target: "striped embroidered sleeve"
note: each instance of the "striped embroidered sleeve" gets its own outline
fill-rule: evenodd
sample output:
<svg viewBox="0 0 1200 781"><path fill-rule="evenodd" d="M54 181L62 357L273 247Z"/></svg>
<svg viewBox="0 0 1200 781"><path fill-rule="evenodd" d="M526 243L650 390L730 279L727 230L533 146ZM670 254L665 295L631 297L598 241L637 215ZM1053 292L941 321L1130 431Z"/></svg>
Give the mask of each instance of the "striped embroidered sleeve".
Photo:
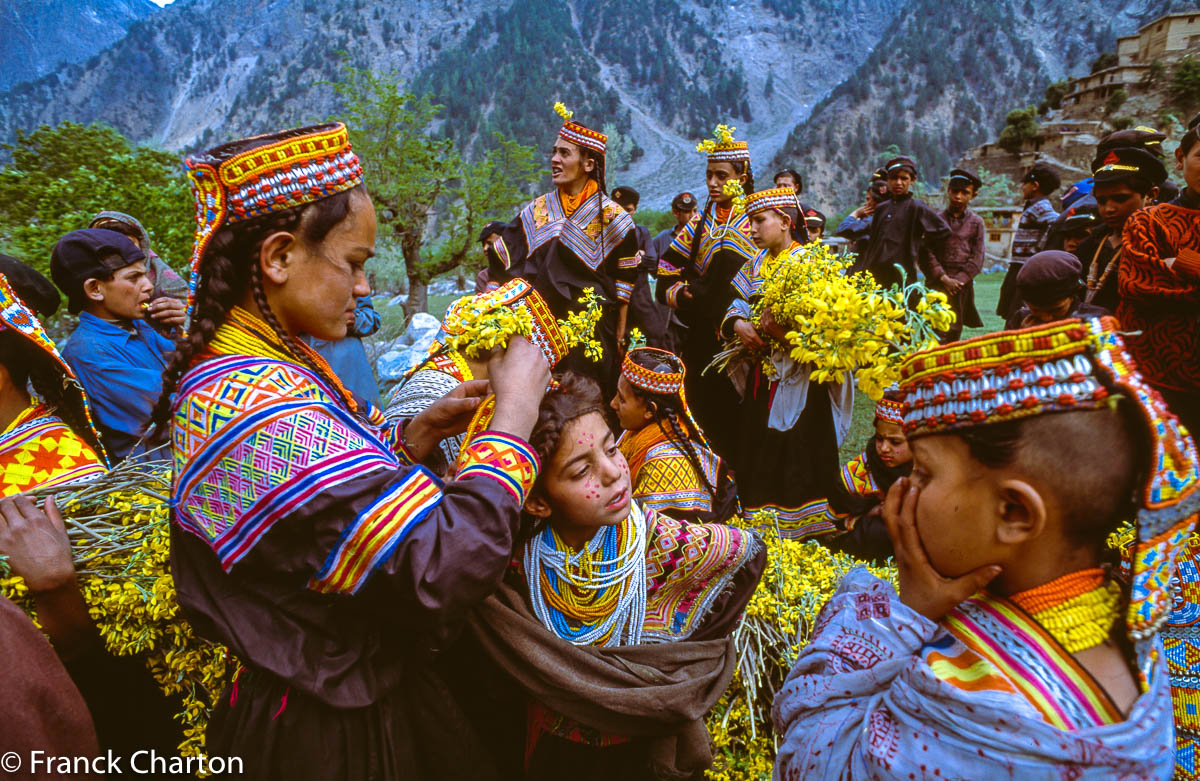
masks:
<svg viewBox="0 0 1200 781"><path fill-rule="evenodd" d="M1124 251L1123 261L1118 269L1118 287L1121 298L1142 306L1166 307L1193 306L1200 300L1200 284L1167 266L1166 258L1176 256L1186 243L1200 248L1200 233L1191 224L1190 211L1167 205L1135 212L1129 219L1123 232Z"/></svg>
<svg viewBox="0 0 1200 781"><path fill-rule="evenodd" d="M519 506L523 504L536 478L539 466L536 455L525 441L499 432L487 431L473 439L463 453L463 466L456 477L458 481L482 478L494 480L502 485L516 500Z"/></svg>

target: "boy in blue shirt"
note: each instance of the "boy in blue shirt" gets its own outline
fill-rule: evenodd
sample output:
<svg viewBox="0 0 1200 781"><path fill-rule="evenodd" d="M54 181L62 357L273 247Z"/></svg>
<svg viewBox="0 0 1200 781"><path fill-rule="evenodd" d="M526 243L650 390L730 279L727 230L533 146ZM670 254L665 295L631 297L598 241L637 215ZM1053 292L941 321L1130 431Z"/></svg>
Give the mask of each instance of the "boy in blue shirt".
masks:
<svg viewBox="0 0 1200 781"><path fill-rule="evenodd" d="M162 389L162 376L175 343L159 335L144 319L156 305L168 305L163 299L150 302L153 286L148 279L144 253L127 236L105 229L87 229L70 232L57 242L51 258L51 277L67 298L69 311L79 315L79 323L61 353L74 371L88 396L103 444L114 462L130 455L141 439Z"/></svg>

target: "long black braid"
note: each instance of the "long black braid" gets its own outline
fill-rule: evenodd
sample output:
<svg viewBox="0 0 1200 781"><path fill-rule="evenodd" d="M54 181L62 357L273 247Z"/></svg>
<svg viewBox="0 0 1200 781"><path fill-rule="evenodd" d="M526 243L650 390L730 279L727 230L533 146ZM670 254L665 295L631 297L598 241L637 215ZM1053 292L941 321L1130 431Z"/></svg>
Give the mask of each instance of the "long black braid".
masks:
<svg viewBox="0 0 1200 781"><path fill-rule="evenodd" d="M233 224L226 224L216 232L205 252L201 282L197 287L194 311L188 336L178 344L163 378L163 392L150 418L157 437L164 437L174 393L182 376L211 341L219 327L227 320L229 312L250 293L261 311L264 319L298 363L304 364L334 388L339 386L322 368L314 364L281 326L268 304L262 288L259 256L264 241L273 234L282 231L291 232L310 244L318 243L349 214L351 197L361 186L303 206L271 213Z"/></svg>
<svg viewBox="0 0 1200 781"><path fill-rule="evenodd" d="M83 390L65 376L54 360L40 349L14 330L0 330L0 362L7 371L14 386L23 390L30 384L52 412L68 424L74 433L90 445L98 454L104 451L85 413Z"/></svg>

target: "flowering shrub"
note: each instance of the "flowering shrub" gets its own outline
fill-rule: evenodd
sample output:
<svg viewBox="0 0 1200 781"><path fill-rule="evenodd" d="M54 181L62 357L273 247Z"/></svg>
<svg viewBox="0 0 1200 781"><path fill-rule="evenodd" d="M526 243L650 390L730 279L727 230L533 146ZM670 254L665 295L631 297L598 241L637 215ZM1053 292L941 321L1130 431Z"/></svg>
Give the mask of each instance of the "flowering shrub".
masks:
<svg viewBox="0 0 1200 781"><path fill-rule="evenodd" d="M169 562L169 515L170 471L127 461L97 481L56 490L56 497L73 547L79 586L107 651L119 656L143 654L149 672L165 695L180 695L184 708L176 717L184 724L184 740L179 747L181 756L201 756L204 752L204 734L210 712L236 663L225 648L197 637L180 615ZM21 605L36 622L36 613L22 578L12 574L0 556L0 593Z"/></svg>
<svg viewBox="0 0 1200 781"><path fill-rule="evenodd" d="M811 636L818 613L837 588L843 576L855 567L865 567L877 576L896 584L895 567L871 567L845 554L834 553L815 541L802 542L781 538L769 511L746 521L733 521L758 529L768 549L768 562L763 578L746 608L745 617L733 635L738 666L730 686L708 715L707 724L712 740L714 766L706 775L717 781L740 781L770 779L778 744L771 720L771 705L787 674Z"/></svg>
<svg viewBox="0 0 1200 781"><path fill-rule="evenodd" d="M525 306L507 306L493 307L478 299L464 298L454 304L447 313L445 319L445 329L452 334L445 341L449 347L473 359L485 358L492 350L505 348L513 335L530 338L534 329L533 315ZM557 325L565 340L568 350L582 343L586 357L597 362L603 357L603 346L594 337L595 330L603 314L601 302L594 289L588 286L577 301L585 307L580 311L569 313L566 319L557 321Z"/></svg>

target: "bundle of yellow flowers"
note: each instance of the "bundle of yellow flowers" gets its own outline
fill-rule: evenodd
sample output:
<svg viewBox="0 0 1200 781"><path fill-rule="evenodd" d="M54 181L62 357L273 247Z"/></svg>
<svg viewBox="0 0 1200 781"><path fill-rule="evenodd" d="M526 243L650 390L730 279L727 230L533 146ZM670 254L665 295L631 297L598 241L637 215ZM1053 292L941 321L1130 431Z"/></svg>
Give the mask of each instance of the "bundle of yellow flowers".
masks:
<svg viewBox="0 0 1200 781"><path fill-rule="evenodd" d="M712 741L714 764L707 777L719 781L744 781L770 778L779 743L771 722L771 706L778 691L802 649L810 639L818 613L837 588L843 576L855 567L866 567L875 575L896 584L895 567L872 567L845 554L834 553L813 540L805 542L783 539L769 513L762 513L738 524L757 528L768 548L768 566L745 612L745 616L734 635L737 668L730 687L706 717Z"/></svg>
<svg viewBox="0 0 1200 781"><path fill-rule="evenodd" d="M445 345L472 359L484 358L495 349L504 349L513 335L530 338L535 328L533 312L527 306L494 306L485 296L462 298L452 304L444 319L444 330L449 334ZM594 337L596 327L603 314L601 301L592 286L583 290L578 302L583 305L583 309L569 314L565 320L557 320L556 325L564 340L566 350L582 344L586 355L590 360L599 361L603 356L602 344Z"/></svg>
<svg viewBox="0 0 1200 781"><path fill-rule="evenodd" d="M169 562L169 520L170 468L127 460L96 481L32 493L36 498L54 494L71 540L79 584L91 616L108 651L118 656L141 655L152 677L165 694L181 696L183 709L176 717L184 726L184 740L179 747L181 756L202 756L208 715L237 663L224 647L198 638L180 615ZM0 593L21 605L36 623L36 613L22 578L11 573L4 558L0 556Z"/></svg>
<svg viewBox="0 0 1200 781"><path fill-rule="evenodd" d="M885 389L899 380L899 364L905 356L937 344L936 331L947 329L955 318L944 294L916 282L904 288L881 289L867 272L847 273L853 258L840 258L822 243L813 243L766 260L758 273L762 283L752 305L752 322L761 335L766 333L760 326L765 310L786 330L786 344L767 339L767 349L752 353L734 338L714 360L711 368L724 369L730 362L749 358L761 361L768 376L776 375L771 359L772 349L782 349L795 361L812 366L811 381L844 383L851 375L861 390L877 401Z"/></svg>

